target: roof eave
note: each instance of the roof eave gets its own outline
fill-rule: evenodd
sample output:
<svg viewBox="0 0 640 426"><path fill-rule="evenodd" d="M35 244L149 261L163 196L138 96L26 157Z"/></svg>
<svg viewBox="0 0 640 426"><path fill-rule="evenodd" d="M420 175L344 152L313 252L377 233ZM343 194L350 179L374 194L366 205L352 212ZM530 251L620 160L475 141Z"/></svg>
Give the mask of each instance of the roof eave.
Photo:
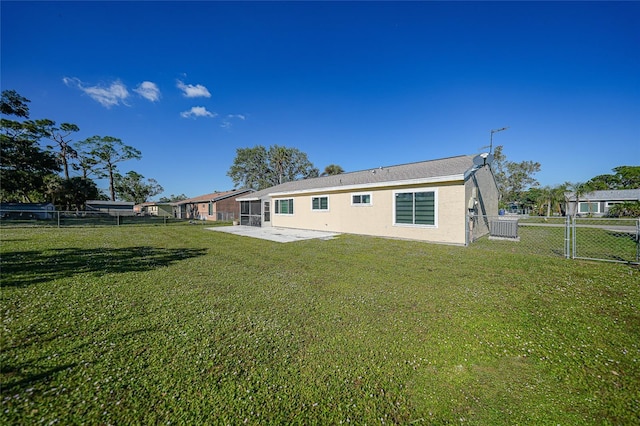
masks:
<svg viewBox="0 0 640 426"><path fill-rule="evenodd" d="M427 178L411 179L394 181L389 181L361 184L342 185L338 186L319 188L312 188L301 190L285 191L269 193L266 195L272 197L286 195L298 195L307 193L326 192L342 191L368 189L379 187L394 187L414 185L439 183L464 180L464 174L456 174L454 175L442 176Z"/></svg>
<svg viewBox="0 0 640 426"><path fill-rule="evenodd" d="M245 193L250 192L256 192L252 189L245 189L243 190L237 190L222 196L211 199L210 201L215 202L228 198L236 196L236 195Z"/></svg>

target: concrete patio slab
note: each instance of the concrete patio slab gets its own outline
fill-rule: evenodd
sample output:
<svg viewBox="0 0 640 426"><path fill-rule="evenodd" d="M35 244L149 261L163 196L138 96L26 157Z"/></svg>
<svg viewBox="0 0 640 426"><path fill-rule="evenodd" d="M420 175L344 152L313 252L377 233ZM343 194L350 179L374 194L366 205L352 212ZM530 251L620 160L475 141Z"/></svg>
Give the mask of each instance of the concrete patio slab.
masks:
<svg viewBox="0 0 640 426"><path fill-rule="evenodd" d="M274 227L263 227L243 226L229 226L206 228L208 230L230 233L237 235L283 243L312 239L321 239L326 240L335 238L339 233L320 231L316 231Z"/></svg>

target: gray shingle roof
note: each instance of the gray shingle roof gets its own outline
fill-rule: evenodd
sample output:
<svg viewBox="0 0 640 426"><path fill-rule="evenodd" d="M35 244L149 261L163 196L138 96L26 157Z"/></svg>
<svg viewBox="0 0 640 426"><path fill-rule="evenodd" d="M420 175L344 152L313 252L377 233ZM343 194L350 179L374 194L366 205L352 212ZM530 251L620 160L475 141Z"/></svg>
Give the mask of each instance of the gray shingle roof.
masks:
<svg viewBox="0 0 640 426"><path fill-rule="evenodd" d="M236 189L229 191L211 193L198 196L179 201L173 204L177 205L190 204L195 203L212 201L216 201L233 196L237 194L241 194L247 192L253 192L252 189Z"/></svg>
<svg viewBox="0 0 640 426"><path fill-rule="evenodd" d="M309 190L355 186L361 185L366 186L377 184L385 185L395 182L463 175L473 167L473 156L465 155L440 159L371 169L334 175L288 182L278 185L238 198L238 200L256 199L270 194L305 191Z"/></svg>
<svg viewBox="0 0 640 426"><path fill-rule="evenodd" d="M600 190L580 195L580 201L640 201L640 189L627 189L625 190ZM575 201L576 198L573 192L570 196L570 200Z"/></svg>

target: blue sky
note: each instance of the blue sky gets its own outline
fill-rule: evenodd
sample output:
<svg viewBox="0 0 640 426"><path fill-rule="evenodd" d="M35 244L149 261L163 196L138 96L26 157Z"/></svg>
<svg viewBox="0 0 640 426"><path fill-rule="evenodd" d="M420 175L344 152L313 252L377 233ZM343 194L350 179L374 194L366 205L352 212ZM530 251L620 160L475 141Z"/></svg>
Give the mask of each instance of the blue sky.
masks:
<svg viewBox="0 0 640 426"><path fill-rule="evenodd" d="M31 117L73 123L81 127L75 141L95 135L116 137L142 151L143 160L121 163L120 172L134 170L162 184L166 195L183 193L192 196L234 188L226 174L239 148L276 144L301 149L320 171L333 162L350 171L480 152L489 142L490 129L510 128L494 135L494 145L502 145L509 161L538 160L543 168L536 176L542 185L584 181L622 165L640 165L640 3L636 2L229 2L1 2L1 90L13 89L30 100Z"/></svg>

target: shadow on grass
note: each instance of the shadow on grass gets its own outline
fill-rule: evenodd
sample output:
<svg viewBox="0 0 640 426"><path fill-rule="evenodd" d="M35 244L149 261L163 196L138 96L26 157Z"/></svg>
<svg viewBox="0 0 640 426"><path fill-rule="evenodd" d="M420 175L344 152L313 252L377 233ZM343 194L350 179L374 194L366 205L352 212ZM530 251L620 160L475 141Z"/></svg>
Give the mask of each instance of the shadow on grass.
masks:
<svg viewBox="0 0 640 426"><path fill-rule="evenodd" d="M3 384L0 388L0 395L11 395L17 392L21 392L40 383L49 381L60 372L67 370L71 371L79 365L77 362L65 363L61 365L44 367L41 363L50 363L52 359L49 353L27 362L14 364L4 363L0 366L0 380ZM131 336L136 336L146 333L155 333L160 331L158 327L152 327L127 331L123 333L118 333L109 337L114 341L121 341ZM69 354L76 354L88 347L95 348L95 342L88 342L73 346L63 349L65 345L61 345L57 350L62 356L62 358L68 359ZM99 362L102 356L101 349L98 348L84 354L83 359L92 363ZM8 349L20 349L19 345ZM42 342L30 343L34 346ZM56 337L48 340L54 340L61 337Z"/></svg>
<svg viewBox="0 0 640 426"><path fill-rule="evenodd" d="M58 372L74 368L77 364L74 363L58 366L44 370L41 370L40 372L27 375L23 375L21 368L4 365L0 371L3 378L2 395L10 395L18 389L23 390L40 382L48 380ZM23 376L22 378L14 382L10 382L13 376ZM36 367L30 364L27 364L21 367L34 369Z"/></svg>
<svg viewBox="0 0 640 426"><path fill-rule="evenodd" d="M88 249L72 248L59 249L44 251L20 251L3 253L0 260L2 272L0 282L2 286L20 287L62 278L68 278L77 274L92 273L99 275L107 273L132 272L141 272L167 266L178 261L199 256L206 254L206 249L165 249L143 246L113 249L109 248Z"/></svg>

